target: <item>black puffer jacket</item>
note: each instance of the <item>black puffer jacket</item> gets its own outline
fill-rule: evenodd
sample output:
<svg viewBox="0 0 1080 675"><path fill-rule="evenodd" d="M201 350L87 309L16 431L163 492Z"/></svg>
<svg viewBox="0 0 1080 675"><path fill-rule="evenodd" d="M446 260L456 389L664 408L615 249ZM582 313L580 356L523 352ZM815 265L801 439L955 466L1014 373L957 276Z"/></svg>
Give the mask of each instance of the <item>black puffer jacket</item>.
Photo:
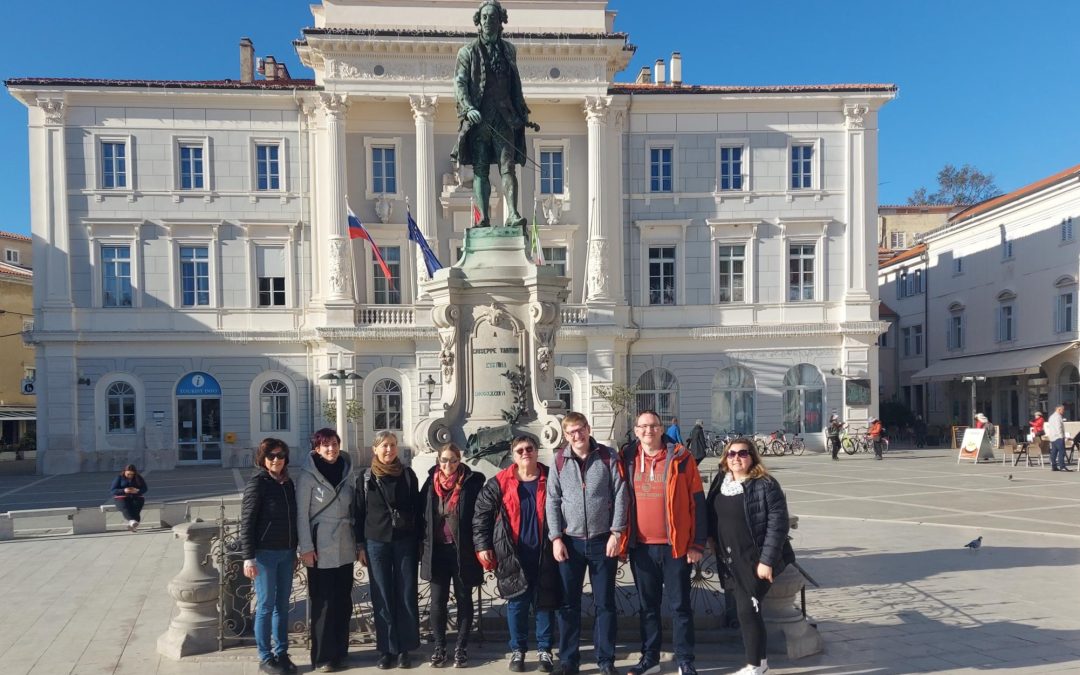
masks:
<svg viewBox="0 0 1080 675"><path fill-rule="evenodd" d="M279 484L266 469L260 469L250 478L245 488L242 501L240 535L241 553L244 560L254 559L256 549L277 550L293 550L297 548L297 503L294 483L291 479Z"/></svg>
<svg viewBox="0 0 1080 675"><path fill-rule="evenodd" d="M451 526L461 579L466 586L475 587L483 584L483 570L475 554L473 539L473 523L474 511L478 497L484 484L484 476L461 463L461 467L465 473L458 504L459 516L455 528ZM434 544L435 526L438 521L437 511L439 499L434 487L434 475L439 469L437 464L430 471L427 479L420 491L420 529L422 540L420 555L420 578L430 582Z"/></svg>
<svg viewBox="0 0 1080 675"><path fill-rule="evenodd" d="M503 488L516 490L518 483L514 464L487 481L477 501L473 527L475 551L494 550L497 563L495 574L498 590L501 598L510 599L528 591L528 581L521 564L511 528L510 517L504 502ZM540 534L541 548L537 586L537 608L543 610L555 610L561 605L562 589L558 565L553 556L551 539L546 535L546 525ZM539 464L542 485L545 485L549 473L547 465ZM538 517L544 518L542 505L538 505Z"/></svg>
<svg viewBox="0 0 1080 675"><path fill-rule="evenodd" d="M778 482L770 476L746 481L743 485L746 523L758 550L757 561L772 567L774 580L795 558L788 538L789 528L789 516L785 496ZM712 482L706 502L706 509L709 525L709 537L719 545L724 545L719 539L716 519L715 500L720 493L723 475L718 473Z"/></svg>

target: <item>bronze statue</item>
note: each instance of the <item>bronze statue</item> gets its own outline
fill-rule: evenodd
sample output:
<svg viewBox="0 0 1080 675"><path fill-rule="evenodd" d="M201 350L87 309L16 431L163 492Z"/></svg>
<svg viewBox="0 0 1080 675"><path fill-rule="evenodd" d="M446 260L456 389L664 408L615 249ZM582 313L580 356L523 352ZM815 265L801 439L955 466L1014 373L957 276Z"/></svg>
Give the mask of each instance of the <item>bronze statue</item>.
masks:
<svg viewBox="0 0 1080 675"><path fill-rule="evenodd" d="M524 99L516 59L516 48L500 36L509 15L497 0L485 0L472 18L479 31L478 37L458 51L455 81L455 95L460 123L457 146L451 156L460 165L472 165L474 173L474 193L480 214L479 227L489 227L490 164L498 164L507 210L505 227L524 227L527 221L518 212L518 184L515 165L526 163L525 127L539 131L539 126L529 122L529 110Z"/></svg>

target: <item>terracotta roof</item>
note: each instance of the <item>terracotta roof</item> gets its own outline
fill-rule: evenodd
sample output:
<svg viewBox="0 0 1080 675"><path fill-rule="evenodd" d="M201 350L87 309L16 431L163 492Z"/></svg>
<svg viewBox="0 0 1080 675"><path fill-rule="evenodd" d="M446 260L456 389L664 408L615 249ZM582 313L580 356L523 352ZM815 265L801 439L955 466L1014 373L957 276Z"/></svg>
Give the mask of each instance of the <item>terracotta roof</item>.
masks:
<svg viewBox="0 0 1080 675"><path fill-rule="evenodd" d="M946 212L960 208L965 208L971 205L963 204L927 204L909 205L879 205L878 209L879 211L887 209L895 211L899 213L917 213L926 212L937 213Z"/></svg>
<svg viewBox="0 0 1080 675"><path fill-rule="evenodd" d="M811 84L801 85L676 85L660 84L612 83L608 91L613 94L745 94L768 93L855 93L859 92L876 93L894 93L898 90L896 84L825 84L815 85Z"/></svg>
<svg viewBox="0 0 1080 675"><path fill-rule="evenodd" d="M317 89L315 81L310 79L299 79L244 82L229 79L221 80L158 80L124 79L74 78L47 78L26 77L6 79L4 83L7 87L32 86L97 87L203 89L266 90Z"/></svg>
<svg viewBox="0 0 1080 675"><path fill-rule="evenodd" d="M899 252L889 258L879 262L879 267L883 267L901 262L918 257L927 250L928 246L924 243L920 243L912 248Z"/></svg>
<svg viewBox="0 0 1080 675"><path fill-rule="evenodd" d="M899 317L898 313L889 307L885 302L879 301L879 317Z"/></svg>
<svg viewBox="0 0 1080 675"><path fill-rule="evenodd" d="M1076 165L1043 179L1006 194L992 198L970 207L958 213L947 222L951 226L990 211L996 208L1034 193L1040 190L1075 177L1080 177L1080 165Z"/></svg>
<svg viewBox="0 0 1080 675"><path fill-rule="evenodd" d="M0 230L0 238L15 240L19 241L28 242L28 243L32 241L30 237L23 235Z"/></svg>
<svg viewBox="0 0 1080 675"><path fill-rule="evenodd" d="M357 28L345 27L308 27L301 32L306 36L344 36L349 35L379 37L446 37L470 40L477 37L477 30L398 29ZM623 32L602 33L596 32L564 33L552 32L515 32L505 31L502 36L507 39L598 39L608 39L627 40L630 34ZM294 44L298 42L302 44L303 40L296 40Z"/></svg>
<svg viewBox="0 0 1080 675"><path fill-rule="evenodd" d="M0 262L0 276L7 276L16 277L22 279L33 279L33 274L32 270L4 262Z"/></svg>

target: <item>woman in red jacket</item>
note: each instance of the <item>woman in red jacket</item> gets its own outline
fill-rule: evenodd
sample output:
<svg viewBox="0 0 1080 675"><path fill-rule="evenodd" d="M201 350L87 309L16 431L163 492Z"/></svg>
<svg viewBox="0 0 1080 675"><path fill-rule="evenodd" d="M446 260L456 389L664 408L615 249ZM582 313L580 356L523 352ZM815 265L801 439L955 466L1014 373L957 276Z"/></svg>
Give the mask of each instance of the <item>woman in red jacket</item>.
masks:
<svg viewBox="0 0 1080 675"><path fill-rule="evenodd" d="M1033 440L1036 440L1044 434L1044 427L1045 421L1042 413L1038 411L1034 413L1034 418L1030 423Z"/></svg>

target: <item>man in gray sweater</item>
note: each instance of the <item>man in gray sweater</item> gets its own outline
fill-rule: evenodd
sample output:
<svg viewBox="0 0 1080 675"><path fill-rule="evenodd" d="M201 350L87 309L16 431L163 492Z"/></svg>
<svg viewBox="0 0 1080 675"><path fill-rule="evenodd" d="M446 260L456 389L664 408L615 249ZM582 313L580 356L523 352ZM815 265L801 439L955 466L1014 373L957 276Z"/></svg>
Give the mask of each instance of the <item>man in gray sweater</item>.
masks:
<svg viewBox="0 0 1080 675"><path fill-rule="evenodd" d="M586 416L573 411L563 419L562 427L569 444L555 452L554 465L549 473L545 509L554 557L558 561L563 588L563 600L559 614L559 664L553 675L576 675L580 667L581 602L585 573L588 569L596 611L594 642L601 675L617 675L614 665L614 648L616 636L615 578L621 539L627 525L628 497L615 450L595 442Z"/></svg>

